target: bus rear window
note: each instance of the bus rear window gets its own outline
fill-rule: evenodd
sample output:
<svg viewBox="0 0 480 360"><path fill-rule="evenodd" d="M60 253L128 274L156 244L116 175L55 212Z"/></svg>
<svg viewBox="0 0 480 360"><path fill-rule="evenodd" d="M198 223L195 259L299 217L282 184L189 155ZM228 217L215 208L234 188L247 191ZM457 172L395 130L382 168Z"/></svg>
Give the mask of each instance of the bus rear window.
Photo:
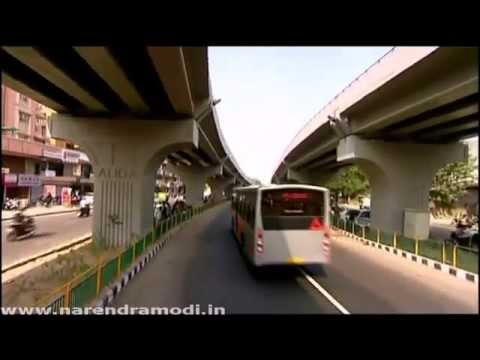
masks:
<svg viewBox="0 0 480 360"><path fill-rule="evenodd" d="M324 212L324 193L321 191L302 189L277 189L273 190L266 190L262 192L262 219L265 230L283 229L292 228L299 229L308 228L310 221L313 217L317 217L323 219L325 215Z"/></svg>

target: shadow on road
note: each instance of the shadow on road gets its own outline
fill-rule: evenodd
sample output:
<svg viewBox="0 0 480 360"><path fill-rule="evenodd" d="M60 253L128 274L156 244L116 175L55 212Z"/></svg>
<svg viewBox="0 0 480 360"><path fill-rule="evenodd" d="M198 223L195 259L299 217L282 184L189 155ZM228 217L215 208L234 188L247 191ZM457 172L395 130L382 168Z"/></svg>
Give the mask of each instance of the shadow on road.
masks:
<svg viewBox="0 0 480 360"><path fill-rule="evenodd" d="M307 265L309 266L304 266L303 268L309 275L318 277L322 278L327 277L327 274L325 270L325 267L321 265Z"/></svg>
<svg viewBox="0 0 480 360"><path fill-rule="evenodd" d="M256 280L260 282L270 282L268 283L276 282L280 282L289 281L296 278L300 276L299 270L295 267L281 266L264 266L266 267L254 268L249 268L249 272L252 277Z"/></svg>
<svg viewBox="0 0 480 360"><path fill-rule="evenodd" d="M53 232L39 232L41 233L37 233L23 240L26 240L24 241L31 239L36 239L46 237L47 237L57 234Z"/></svg>

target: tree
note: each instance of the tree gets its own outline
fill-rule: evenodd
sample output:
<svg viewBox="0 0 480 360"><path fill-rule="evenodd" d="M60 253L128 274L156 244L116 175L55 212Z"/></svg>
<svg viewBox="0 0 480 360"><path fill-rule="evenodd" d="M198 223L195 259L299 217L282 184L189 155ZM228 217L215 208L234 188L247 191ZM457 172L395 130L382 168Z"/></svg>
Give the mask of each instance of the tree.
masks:
<svg viewBox="0 0 480 360"><path fill-rule="evenodd" d="M430 191L430 201L433 202L435 209L440 211L451 210L455 204L466 192L466 188L477 181L474 177L475 169L475 159L470 156L468 160L449 164L440 169L435 176Z"/></svg>
<svg viewBox="0 0 480 360"><path fill-rule="evenodd" d="M327 181L326 187L329 188L335 197L335 201L338 202L338 198L340 194L348 200L349 198L364 194L368 192L370 187L367 176L360 170L358 166L353 165L348 167L342 168L328 183Z"/></svg>

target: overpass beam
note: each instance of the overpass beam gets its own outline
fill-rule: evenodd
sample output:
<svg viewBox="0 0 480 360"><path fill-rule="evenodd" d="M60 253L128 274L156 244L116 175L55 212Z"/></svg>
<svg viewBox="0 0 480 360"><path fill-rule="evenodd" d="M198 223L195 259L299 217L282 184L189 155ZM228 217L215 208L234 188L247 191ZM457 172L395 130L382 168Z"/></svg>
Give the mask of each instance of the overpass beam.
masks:
<svg viewBox="0 0 480 360"><path fill-rule="evenodd" d="M287 182L291 182L293 181L301 184L305 184L319 186L324 186L336 173L336 171L329 170L305 171L299 171L288 168L286 176Z"/></svg>
<svg viewBox="0 0 480 360"><path fill-rule="evenodd" d="M162 160L173 152L198 146L198 131L193 119L180 122L134 119L122 119L82 118L56 114L52 120L52 136L59 138L70 139L79 145L87 154L92 164L94 175L94 190L93 233L96 241L110 247L119 247L128 245L137 238L143 238L153 227L153 198L156 172Z"/></svg>
<svg viewBox="0 0 480 360"><path fill-rule="evenodd" d="M293 168L288 168L286 174L286 181L289 182L296 182L304 184L308 184L312 182L313 181L311 177L305 172L300 171L292 169Z"/></svg>
<svg viewBox="0 0 480 360"><path fill-rule="evenodd" d="M434 176L439 169L449 163L465 160L467 156L467 147L459 143L440 145L405 143L396 143L371 140L364 140L354 134L340 140L337 150L337 162L350 161L358 165L368 176L371 188L371 196L372 226L390 233L396 232L404 234L404 215L406 208L421 214L417 217L418 221L415 225L416 230L409 230L403 235L426 240L429 234L429 209L428 205L429 193Z"/></svg>
<svg viewBox="0 0 480 360"><path fill-rule="evenodd" d="M169 163L167 166L167 170L179 176L186 188L186 200L189 205L197 205L202 203L206 183L208 178L217 175L223 175L223 168L221 165L208 167L194 166L196 165L188 166L176 166Z"/></svg>

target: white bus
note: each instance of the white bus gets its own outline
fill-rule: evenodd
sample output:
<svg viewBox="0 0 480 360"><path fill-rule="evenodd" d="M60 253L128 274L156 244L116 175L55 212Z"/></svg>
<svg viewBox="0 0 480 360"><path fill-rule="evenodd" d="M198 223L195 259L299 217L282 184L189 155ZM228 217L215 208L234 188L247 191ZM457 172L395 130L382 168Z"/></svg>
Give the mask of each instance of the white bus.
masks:
<svg viewBox="0 0 480 360"><path fill-rule="evenodd" d="M285 184L287 185L253 186L234 188L232 196L232 227L234 235L240 246L241 250L254 267L269 265L297 265L324 264L330 262L329 199L329 191L325 188L307 185Z"/></svg>

